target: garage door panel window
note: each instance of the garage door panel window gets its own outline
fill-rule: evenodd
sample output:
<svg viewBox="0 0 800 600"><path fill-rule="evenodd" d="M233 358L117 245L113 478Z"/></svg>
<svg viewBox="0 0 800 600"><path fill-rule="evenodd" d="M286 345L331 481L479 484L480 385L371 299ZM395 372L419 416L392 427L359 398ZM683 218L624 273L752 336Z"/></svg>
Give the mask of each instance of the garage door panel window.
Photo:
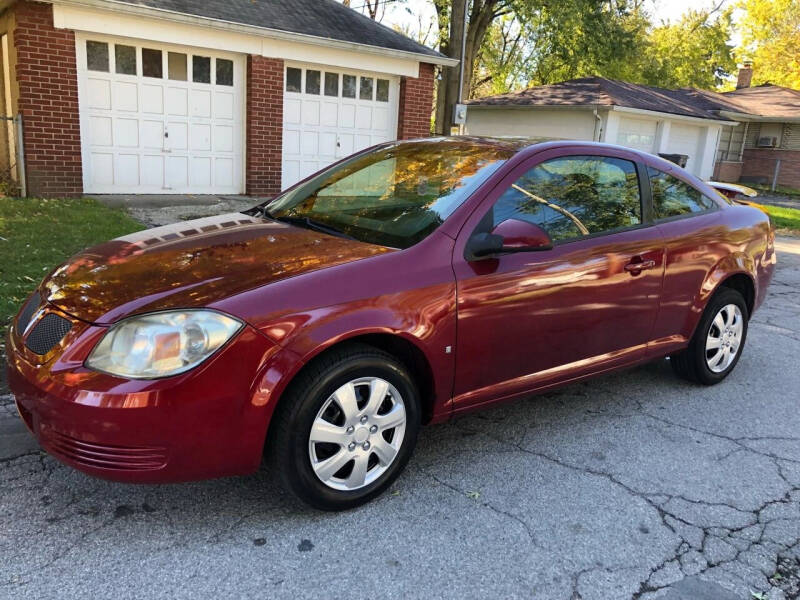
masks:
<svg viewBox="0 0 800 600"><path fill-rule="evenodd" d="M335 97L339 97L339 74L337 73L325 72L325 87L324 91L326 96Z"/></svg>
<svg viewBox="0 0 800 600"><path fill-rule="evenodd" d="M343 97L352 99L356 98L357 77L345 74L343 77L343 88L342 93Z"/></svg>
<svg viewBox="0 0 800 600"><path fill-rule="evenodd" d="M137 75L137 64L136 47L117 44L115 46L115 70L117 74L132 75Z"/></svg>
<svg viewBox="0 0 800 600"><path fill-rule="evenodd" d="M320 94L320 79L321 75L320 71L316 70L306 70L306 84L305 93L309 94L318 95Z"/></svg>
<svg viewBox="0 0 800 600"><path fill-rule="evenodd" d="M211 61L210 57L198 56L193 56L192 58L193 82L198 83L211 83Z"/></svg>
<svg viewBox="0 0 800 600"><path fill-rule="evenodd" d="M633 162L616 158L596 156L569 156L546 161L527 172L504 192L493 208L492 222L497 225L508 219L519 219L533 223L546 230L554 242L564 242L587 236L616 231L641 224L641 197L637 173Z"/></svg>
<svg viewBox="0 0 800 600"><path fill-rule="evenodd" d="M143 48L142 51L142 59L143 75L146 77L162 79L163 76L162 50Z"/></svg>
<svg viewBox="0 0 800 600"><path fill-rule="evenodd" d="M382 102L389 102L389 81L384 79L377 79L376 100Z"/></svg>
<svg viewBox="0 0 800 600"><path fill-rule="evenodd" d="M102 72L109 72L109 51L108 44L104 42L90 41L86 41L87 65L88 70Z"/></svg>
<svg viewBox="0 0 800 600"><path fill-rule="evenodd" d="M648 171L655 214L657 219L664 219L703 212L715 208L715 203L690 185L670 175L655 168L649 167Z"/></svg>
<svg viewBox="0 0 800 600"><path fill-rule="evenodd" d="M168 76L170 80L177 81L187 81L188 76L187 59L187 55L183 53L169 52L168 55Z"/></svg>
<svg viewBox="0 0 800 600"><path fill-rule="evenodd" d="M359 98L362 100L373 100L373 78L369 77L363 77L363 75L360 79L360 85Z"/></svg>
<svg viewBox="0 0 800 600"><path fill-rule="evenodd" d="M215 59L216 65L216 85L233 86L234 84L234 73L233 75L234 68L233 61L226 59Z"/></svg>
<svg viewBox="0 0 800 600"><path fill-rule="evenodd" d="M293 68L289 67L286 71L286 92L301 93L302 79L302 70L298 68Z"/></svg>

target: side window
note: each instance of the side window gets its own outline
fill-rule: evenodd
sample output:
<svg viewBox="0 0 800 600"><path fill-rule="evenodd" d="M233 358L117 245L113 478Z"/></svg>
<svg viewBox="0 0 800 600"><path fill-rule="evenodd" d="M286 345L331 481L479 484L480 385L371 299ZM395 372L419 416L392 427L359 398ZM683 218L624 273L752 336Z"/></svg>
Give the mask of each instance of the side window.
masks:
<svg viewBox="0 0 800 600"><path fill-rule="evenodd" d="M654 210L656 218L660 219L705 211L714 207L715 203L693 187L670 175L652 167L648 167L648 175L650 180Z"/></svg>
<svg viewBox="0 0 800 600"><path fill-rule="evenodd" d="M546 231L554 242L576 239L585 236L634 226L641 223L641 197L635 164L630 161L602 156L567 156L544 162L524 174L499 198L494 207L493 221L495 226L508 219L514 218L534 223Z"/></svg>

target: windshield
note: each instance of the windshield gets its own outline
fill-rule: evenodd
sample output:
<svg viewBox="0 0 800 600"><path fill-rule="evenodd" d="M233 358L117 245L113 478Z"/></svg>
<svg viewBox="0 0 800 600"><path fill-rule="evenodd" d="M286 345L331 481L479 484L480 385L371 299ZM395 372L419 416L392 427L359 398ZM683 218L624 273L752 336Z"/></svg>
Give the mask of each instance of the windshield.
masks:
<svg viewBox="0 0 800 600"><path fill-rule="evenodd" d="M497 169L514 154L514 150L502 145L480 144L466 140L441 140L391 144L352 158L322 172L304 184L285 193L266 206L266 216L319 230L328 229L363 242L403 249L412 246L429 235Z"/></svg>

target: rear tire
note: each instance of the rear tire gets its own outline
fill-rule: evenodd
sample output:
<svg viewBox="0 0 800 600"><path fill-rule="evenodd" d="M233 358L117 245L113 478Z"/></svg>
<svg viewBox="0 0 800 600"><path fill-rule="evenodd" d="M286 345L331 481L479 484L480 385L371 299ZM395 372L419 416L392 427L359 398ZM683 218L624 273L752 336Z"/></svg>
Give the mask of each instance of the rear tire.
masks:
<svg viewBox="0 0 800 600"><path fill-rule="evenodd" d="M322 510L346 510L363 504L382 493L401 473L412 454L420 426L420 401L416 385L403 364L390 354L367 345L352 344L330 352L309 365L288 388L276 413L269 450L270 460L277 469L285 488L305 503Z"/></svg>
<svg viewBox="0 0 800 600"><path fill-rule="evenodd" d="M737 364L744 349L748 327L749 315L745 300L740 292L729 288L722 288L710 299L687 349L670 357L670 362L675 373L681 377L690 381L707 385L713 385L720 382L731 373Z"/></svg>

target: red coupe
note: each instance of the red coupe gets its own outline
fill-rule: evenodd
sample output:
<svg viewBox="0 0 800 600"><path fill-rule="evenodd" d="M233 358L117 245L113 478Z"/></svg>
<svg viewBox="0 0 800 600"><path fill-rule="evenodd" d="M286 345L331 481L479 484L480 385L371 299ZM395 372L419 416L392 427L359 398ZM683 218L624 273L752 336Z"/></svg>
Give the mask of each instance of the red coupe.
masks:
<svg viewBox="0 0 800 600"><path fill-rule="evenodd" d="M21 309L8 331L8 378L22 418L46 450L65 463L93 475L126 482L169 482L252 473L265 455L277 466L285 486L306 502L325 510L358 506L386 489L409 461L422 423L440 422L467 411L666 356L678 374L701 384L717 384L733 370L743 351L750 316L763 302L776 260L769 218L756 208L731 204L707 185L672 163L628 149L592 143L453 138L382 144L341 161L251 211L201 219L138 233L84 251L53 271Z"/></svg>

